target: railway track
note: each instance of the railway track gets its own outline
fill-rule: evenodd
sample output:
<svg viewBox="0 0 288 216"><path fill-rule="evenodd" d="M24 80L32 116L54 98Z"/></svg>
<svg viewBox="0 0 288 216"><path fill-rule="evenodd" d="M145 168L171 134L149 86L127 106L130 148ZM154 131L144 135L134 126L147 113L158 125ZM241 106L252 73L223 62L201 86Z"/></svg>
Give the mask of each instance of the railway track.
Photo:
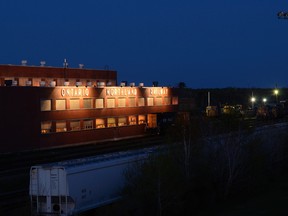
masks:
<svg viewBox="0 0 288 216"><path fill-rule="evenodd" d="M20 164L20 167L31 166L31 161L35 166L35 163L44 163L75 158L76 157L86 157L90 155L100 154L117 151L129 149L134 148L139 148L144 146L158 144L162 141L163 137L159 136L148 136L146 137L142 137L130 139L114 141L110 141L98 143L65 147L59 148L50 149L42 150L35 150L22 152L10 153L4 153L0 154L0 173L9 170L18 169Z"/></svg>
<svg viewBox="0 0 288 216"><path fill-rule="evenodd" d="M148 136L146 137L142 137L124 140L113 141L86 145L76 146L46 150L32 151L4 154L0 155L0 196L0 215L14 215L8 212L20 210L21 214L19 215L25 215L26 211L30 211L29 202L29 170L32 165L47 163L78 158L93 156L98 154L102 154L125 150L145 147L155 145L163 144L163 136ZM21 209L26 209L24 214Z"/></svg>

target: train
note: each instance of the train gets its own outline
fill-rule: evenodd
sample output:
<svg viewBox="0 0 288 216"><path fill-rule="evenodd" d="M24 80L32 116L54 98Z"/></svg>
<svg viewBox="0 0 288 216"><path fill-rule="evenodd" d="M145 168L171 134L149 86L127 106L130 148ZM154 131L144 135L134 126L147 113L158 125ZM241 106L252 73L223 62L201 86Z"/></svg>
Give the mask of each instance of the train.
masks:
<svg viewBox="0 0 288 216"><path fill-rule="evenodd" d="M217 117L223 115L232 115L237 117L241 117L244 116L245 112L244 114L243 106L239 104L235 104L237 105L224 105L223 107L217 106L207 106L205 111L205 115L208 117Z"/></svg>
<svg viewBox="0 0 288 216"><path fill-rule="evenodd" d="M236 117L245 118L255 118L258 120L268 120L279 119L284 117L288 115L288 102L286 101L281 101L278 103L260 104L256 106L244 109L242 105L239 104L235 105L224 105L223 107L213 106L208 106L207 105L205 114L208 118L209 117L232 116Z"/></svg>
<svg viewBox="0 0 288 216"><path fill-rule="evenodd" d="M283 117L287 116L288 112L288 105L286 101L280 101L279 103L269 104L264 104L258 107L256 113L257 120L258 119L267 120L283 118Z"/></svg>
<svg viewBox="0 0 288 216"><path fill-rule="evenodd" d="M59 215L64 216L73 215L113 203L121 198L121 189L125 183L125 171L134 164L144 162L152 154L158 151L161 147L148 147L150 148L139 149L107 154L99 155L91 157L70 160L32 166L30 170L30 179L29 192L31 203L31 212L33 216L44 215Z"/></svg>

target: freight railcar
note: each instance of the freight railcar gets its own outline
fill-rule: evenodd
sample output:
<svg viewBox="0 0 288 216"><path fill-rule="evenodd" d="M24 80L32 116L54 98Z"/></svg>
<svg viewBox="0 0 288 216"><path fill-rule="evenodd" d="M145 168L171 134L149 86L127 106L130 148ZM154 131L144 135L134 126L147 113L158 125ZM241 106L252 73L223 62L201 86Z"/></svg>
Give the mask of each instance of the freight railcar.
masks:
<svg viewBox="0 0 288 216"><path fill-rule="evenodd" d="M283 105L281 104L269 104L265 105L262 105L258 107L256 115L257 119L262 119L266 120L271 119L275 119L284 117L285 113L285 110Z"/></svg>
<svg viewBox="0 0 288 216"><path fill-rule="evenodd" d="M112 203L121 198L120 193L121 189L124 185L125 181L124 171L135 162L143 162L152 153L156 152L159 147L152 147L139 150L134 150L103 155L47 164L32 166L30 170L30 182L29 191L31 202L31 211L33 215L72 215Z"/></svg>

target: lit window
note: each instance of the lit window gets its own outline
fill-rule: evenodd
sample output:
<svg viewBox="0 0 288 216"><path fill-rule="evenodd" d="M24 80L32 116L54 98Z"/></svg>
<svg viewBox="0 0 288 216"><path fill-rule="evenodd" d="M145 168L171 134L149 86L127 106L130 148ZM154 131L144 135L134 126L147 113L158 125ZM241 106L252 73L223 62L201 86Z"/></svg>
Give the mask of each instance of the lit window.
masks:
<svg viewBox="0 0 288 216"><path fill-rule="evenodd" d="M152 128L156 128L157 126L157 115L155 114L148 114L148 127Z"/></svg>
<svg viewBox="0 0 288 216"><path fill-rule="evenodd" d="M70 123L70 127L72 131L75 131L80 130L80 121L71 121Z"/></svg>
<svg viewBox="0 0 288 216"><path fill-rule="evenodd" d="M171 105L171 97L164 97L164 104L167 105Z"/></svg>
<svg viewBox="0 0 288 216"><path fill-rule="evenodd" d="M93 100L90 98L84 98L83 101L83 108L84 108L88 109L93 108Z"/></svg>
<svg viewBox="0 0 288 216"><path fill-rule="evenodd" d="M129 98L128 102L129 100L129 107L135 107L136 105L136 98Z"/></svg>
<svg viewBox="0 0 288 216"><path fill-rule="evenodd" d="M136 125L137 123L136 116L129 116L128 120L129 118L129 125Z"/></svg>
<svg viewBox="0 0 288 216"><path fill-rule="evenodd" d="M147 105L149 106L153 106L154 104L153 102L153 98L147 98Z"/></svg>
<svg viewBox="0 0 288 216"><path fill-rule="evenodd" d="M162 98L161 97L157 97L156 99L155 97L155 104L156 106L160 106L163 105L162 102Z"/></svg>
<svg viewBox="0 0 288 216"><path fill-rule="evenodd" d="M66 132L67 131L66 122L64 121L58 121L60 122L56 122L56 132Z"/></svg>
<svg viewBox="0 0 288 216"><path fill-rule="evenodd" d="M58 99L60 100L56 100L56 110L65 110L66 108L66 100L62 99Z"/></svg>
<svg viewBox="0 0 288 216"><path fill-rule="evenodd" d="M115 99L114 98L111 98L107 99L107 108L115 108Z"/></svg>
<svg viewBox="0 0 288 216"><path fill-rule="evenodd" d="M44 134L52 132L52 122L41 122L41 133Z"/></svg>
<svg viewBox="0 0 288 216"><path fill-rule="evenodd" d="M145 102L144 98L138 98L138 106L145 106Z"/></svg>
<svg viewBox="0 0 288 216"><path fill-rule="evenodd" d="M144 115L140 115L139 114L138 119L139 124L146 124L146 116Z"/></svg>
<svg viewBox="0 0 288 216"><path fill-rule="evenodd" d="M127 118L125 117L119 117L118 120L118 126L126 126L127 124Z"/></svg>
<svg viewBox="0 0 288 216"><path fill-rule="evenodd" d="M79 99L70 99L70 109L80 109L80 103Z"/></svg>
<svg viewBox="0 0 288 216"><path fill-rule="evenodd" d="M104 108L104 100L102 99L96 99L95 102L95 107L98 108Z"/></svg>
<svg viewBox="0 0 288 216"><path fill-rule="evenodd" d="M105 120L103 119L96 119L96 126L97 130L99 128L105 128Z"/></svg>
<svg viewBox="0 0 288 216"><path fill-rule="evenodd" d="M118 101L118 107L126 107L126 99L124 98L119 98Z"/></svg>
<svg viewBox="0 0 288 216"><path fill-rule="evenodd" d="M51 100L41 100L41 111L51 111Z"/></svg>
<svg viewBox="0 0 288 216"><path fill-rule="evenodd" d="M93 120L84 120L83 123L83 129L86 130L93 129Z"/></svg>
<svg viewBox="0 0 288 216"><path fill-rule="evenodd" d="M173 105L177 105L178 103L178 97L173 97L172 99L172 103Z"/></svg>
<svg viewBox="0 0 288 216"><path fill-rule="evenodd" d="M107 126L110 127L116 127L116 119L114 118L108 118L107 121Z"/></svg>

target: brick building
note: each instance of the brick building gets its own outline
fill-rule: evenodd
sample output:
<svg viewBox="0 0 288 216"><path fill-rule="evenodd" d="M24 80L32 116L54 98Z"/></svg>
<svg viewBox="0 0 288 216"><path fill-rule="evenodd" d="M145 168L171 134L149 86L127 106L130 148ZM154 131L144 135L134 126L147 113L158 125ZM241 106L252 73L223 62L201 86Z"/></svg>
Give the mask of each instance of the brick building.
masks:
<svg viewBox="0 0 288 216"><path fill-rule="evenodd" d="M41 66L32 66L0 65L0 96L1 104L0 108L1 114L1 141L0 152L18 151L71 145L92 143L97 141L110 140L145 135L150 128L157 128L159 121L169 122L178 111L179 88L160 87L156 86L146 87L141 83L136 86L133 82L128 85L124 81L117 85L117 72L112 70L95 70L80 68L61 68Z"/></svg>

